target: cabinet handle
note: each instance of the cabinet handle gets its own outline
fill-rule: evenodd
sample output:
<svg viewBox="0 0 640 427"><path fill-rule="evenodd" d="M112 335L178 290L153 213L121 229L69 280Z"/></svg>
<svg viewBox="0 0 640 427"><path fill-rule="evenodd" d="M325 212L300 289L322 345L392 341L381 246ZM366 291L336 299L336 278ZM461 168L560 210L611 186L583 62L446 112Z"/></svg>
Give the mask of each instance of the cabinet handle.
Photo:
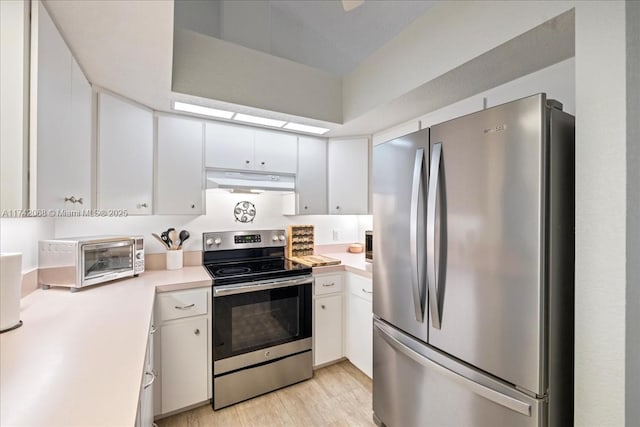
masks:
<svg viewBox="0 0 640 427"><path fill-rule="evenodd" d="M321 305L321 308L324 309L325 309L325 305Z"/></svg>
<svg viewBox="0 0 640 427"><path fill-rule="evenodd" d="M154 325L152 325L150 330L150 334L154 334L157 330L157 327Z"/></svg>
<svg viewBox="0 0 640 427"><path fill-rule="evenodd" d="M195 303L192 303L192 304L184 306L174 306L176 310L177 309L182 310L191 308L195 306Z"/></svg>
<svg viewBox="0 0 640 427"><path fill-rule="evenodd" d="M200 330L199 329L195 329L194 332L195 335L199 335L200 334Z"/></svg>
<svg viewBox="0 0 640 427"><path fill-rule="evenodd" d="M331 282L333 283L325 284L327 283L321 285L324 287L331 287L335 285L335 282Z"/></svg>
<svg viewBox="0 0 640 427"><path fill-rule="evenodd" d="M145 202L142 203L137 206L140 208L147 208L148 206L149 205Z"/></svg>
<svg viewBox="0 0 640 427"><path fill-rule="evenodd" d="M83 198L77 198L74 196L70 196L72 197L65 197L65 202L70 201L68 202L74 203L83 204Z"/></svg>
<svg viewBox="0 0 640 427"><path fill-rule="evenodd" d="M146 389L153 384L156 378L156 376L154 372L152 370L151 372L147 371L145 373L146 375L150 375L152 377L150 381L142 387L145 389Z"/></svg>
<svg viewBox="0 0 640 427"><path fill-rule="evenodd" d="M372 291L368 291L364 288L362 288L362 292L366 293L367 294L371 294L374 292Z"/></svg>

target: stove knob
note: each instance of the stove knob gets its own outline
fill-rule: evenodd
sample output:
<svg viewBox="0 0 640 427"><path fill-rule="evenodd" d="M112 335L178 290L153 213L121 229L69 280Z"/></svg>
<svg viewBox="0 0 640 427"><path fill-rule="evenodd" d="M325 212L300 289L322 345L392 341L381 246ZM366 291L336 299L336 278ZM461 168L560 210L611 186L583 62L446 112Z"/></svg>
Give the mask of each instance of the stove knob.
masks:
<svg viewBox="0 0 640 427"><path fill-rule="evenodd" d="M279 237L278 237L280 241L285 241L285 235L279 235Z"/></svg>
<svg viewBox="0 0 640 427"><path fill-rule="evenodd" d="M207 246L211 246L213 243L213 239L210 238L205 241L207 242L205 242Z"/></svg>
<svg viewBox="0 0 640 427"><path fill-rule="evenodd" d="M220 245L222 243L222 239L218 237L219 238L215 238L214 242L216 245Z"/></svg>
<svg viewBox="0 0 640 427"><path fill-rule="evenodd" d="M278 241L278 237L277 235L273 235L272 238L272 240L275 241L273 242Z"/></svg>

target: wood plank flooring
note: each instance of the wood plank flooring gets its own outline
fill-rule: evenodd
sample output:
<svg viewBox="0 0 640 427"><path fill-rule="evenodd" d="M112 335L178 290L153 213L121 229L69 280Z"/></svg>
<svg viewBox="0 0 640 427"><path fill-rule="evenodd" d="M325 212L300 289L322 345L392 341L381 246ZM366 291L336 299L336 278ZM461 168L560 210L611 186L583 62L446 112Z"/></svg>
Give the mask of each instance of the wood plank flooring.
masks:
<svg viewBox="0 0 640 427"><path fill-rule="evenodd" d="M372 381L347 360L315 371L312 379L267 394L214 412L209 405L201 407L160 420L156 421L159 427L195 427L216 426L249 427L270 426L360 426L375 427L372 418Z"/></svg>

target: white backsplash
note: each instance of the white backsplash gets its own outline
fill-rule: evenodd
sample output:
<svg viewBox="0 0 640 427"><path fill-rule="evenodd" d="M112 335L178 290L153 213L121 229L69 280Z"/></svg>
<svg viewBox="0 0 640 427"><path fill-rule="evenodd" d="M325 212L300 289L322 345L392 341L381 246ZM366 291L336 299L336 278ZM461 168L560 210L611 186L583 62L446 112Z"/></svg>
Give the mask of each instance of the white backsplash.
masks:
<svg viewBox="0 0 640 427"><path fill-rule="evenodd" d="M111 218L85 218L71 217L55 219L55 237L112 234L139 234L145 236L145 253L163 253L165 248L150 235L154 232L159 233L172 226L178 230L186 229L192 236L185 244L184 249L188 251L202 250L202 233L210 231L244 230L282 228L290 224L314 224L316 244L364 242L364 231L372 228L372 215L322 215L286 216L282 214L283 196L277 193L249 194L235 194L217 190L207 190L206 215L196 216L172 216L168 215L134 216ZM249 201L256 206L256 215L253 223L242 223L235 221L233 210L238 201Z"/></svg>
<svg viewBox="0 0 640 427"><path fill-rule="evenodd" d="M54 237L54 218L2 218L0 221L0 248L1 252L18 252L22 253L22 267L24 273L37 267L38 263L38 240L50 239Z"/></svg>

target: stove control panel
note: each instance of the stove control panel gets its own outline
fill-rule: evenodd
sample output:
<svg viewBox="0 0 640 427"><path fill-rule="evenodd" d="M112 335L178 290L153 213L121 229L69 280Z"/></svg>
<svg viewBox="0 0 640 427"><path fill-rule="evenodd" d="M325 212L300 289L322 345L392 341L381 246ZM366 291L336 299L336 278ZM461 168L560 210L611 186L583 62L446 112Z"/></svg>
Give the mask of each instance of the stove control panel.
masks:
<svg viewBox="0 0 640 427"><path fill-rule="evenodd" d="M210 251L238 249L269 247L282 247L286 246L286 235L285 230L262 230L258 231L238 231L216 232L203 233L203 251Z"/></svg>

